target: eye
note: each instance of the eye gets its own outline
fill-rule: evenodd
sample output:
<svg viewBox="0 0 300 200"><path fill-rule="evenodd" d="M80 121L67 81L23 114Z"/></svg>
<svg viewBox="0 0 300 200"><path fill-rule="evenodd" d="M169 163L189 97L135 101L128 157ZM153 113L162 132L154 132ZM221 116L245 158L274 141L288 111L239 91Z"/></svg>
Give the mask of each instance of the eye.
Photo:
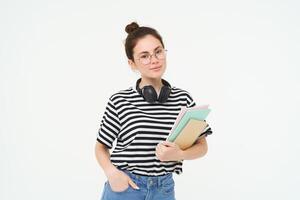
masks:
<svg viewBox="0 0 300 200"><path fill-rule="evenodd" d="M164 51L162 49L158 49L155 53L158 54L160 54Z"/></svg>
<svg viewBox="0 0 300 200"><path fill-rule="evenodd" d="M146 59L150 56L147 54L143 54L145 55L141 55L140 58L141 59Z"/></svg>

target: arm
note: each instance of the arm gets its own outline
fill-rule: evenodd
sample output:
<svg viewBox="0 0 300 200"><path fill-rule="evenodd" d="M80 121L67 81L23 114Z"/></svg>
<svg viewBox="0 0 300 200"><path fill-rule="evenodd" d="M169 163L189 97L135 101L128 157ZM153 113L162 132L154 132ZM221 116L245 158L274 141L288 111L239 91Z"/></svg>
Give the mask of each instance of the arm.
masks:
<svg viewBox="0 0 300 200"><path fill-rule="evenodd" d="M113 191L120 192L125 190L128 186L129 185L135 189L139 189L137 185L131 180L129 176L128 176L123 172L118 169L111 163L110 158L110 154L108 148L104 145L98 142L96 142L95 149L95 155L98 163L103 170L108 179L108 180Z"/></svg>
<svg viewBox="0 0 300 200"><path fill-rule="evenodd" d="M183 156L182 154L183 160L190 160L202 157L207 154L208 149L207 142L205 137L201 137L203 138L199 138L194 145L187 149L183 151Z"/></svg>
<svg viewBox="0 0 300 200"><path fill-rule="evenodd" d="M205 137L201 137L196 141L194 145L189 148L185 150L181 150L176 144L171 142L165 141L159 144L158 145L156 149L156 155L159 160L164 161L186 160L190 160L202 157L207 153L208 148L207 144L206 139Z"/></svg>
<svg viewBox="0 0 300 200"><path fill-rule="evenodd" d="M96 142L95 149L95 153L96 159L98 163L102 168L104 172L107 177L108 178L113 172L117 170L117 168L111 163L110 158L110 154L108 148L104 145L102 143Z"/></svg>

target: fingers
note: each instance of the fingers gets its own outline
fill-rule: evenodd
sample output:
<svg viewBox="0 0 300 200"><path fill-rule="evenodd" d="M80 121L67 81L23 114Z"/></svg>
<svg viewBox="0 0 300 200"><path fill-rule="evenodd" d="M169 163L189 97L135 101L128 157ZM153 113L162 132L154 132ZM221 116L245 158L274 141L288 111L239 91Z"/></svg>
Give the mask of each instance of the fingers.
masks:
<svg viewBox="0 0 300 200"><path fill-rule="evenodd" d="M171 147L176 147L176 144L168 141L162 141L164 142L160 142L156 147L156 153L161 154L162 154L170 149L168 148Z"/></svg>
<svg viewBox="0 0 300 200"><path fill-rule="evenodd" d="M168 160L170 153L171 152L172 152L178 148L177 144L176 144L172 142L166 141L162 141L164 142L160 142L156 147L156 151L155 153L157 158L161 161L168 161Z"/></svg>
<svg viewBox="0 0 300 200"><path fill-rule="evenodd" d="M156 147L156 151L160 151L162 147L161 143L160 145L159 143Z"/></svg>
<svg viewBox="0 0 300 200"><path fill-rule="evenodd" d="M162 144L158 144L156 148L156 152L155 153L157 158L161 161L165 161L165 156L166 156L165 154L167 150L168 147L167 147Z"/></svg>
<svg viewBox="0 0 300 200"><path fill-rule="evenodd" d="M168 141L163 141L161 144L165 146L174 147L176 146L176 144L172 142Z"/></svg>
<svg viewBox="0 0 300 200"><path fill-rule="evenodd" d="M156 150L156 152L155 153L157 158L160 159L161 153L161 145L157 145Z"/></svg>
<svg viewBox="0 0 300 200"><path fill-rule="evenodd" d="M164 146L164 145L160 143L160 145L159 143L156 147L156 153L160 154L164 154L163 153L165 150L166 146Z"/></svg>
<svg viewBox="0 0 300 200"><path fill-rule="evenodd" d="M128 182L131 187L135 189L139 189L139 188L129 177L129 181Z"/></svg>

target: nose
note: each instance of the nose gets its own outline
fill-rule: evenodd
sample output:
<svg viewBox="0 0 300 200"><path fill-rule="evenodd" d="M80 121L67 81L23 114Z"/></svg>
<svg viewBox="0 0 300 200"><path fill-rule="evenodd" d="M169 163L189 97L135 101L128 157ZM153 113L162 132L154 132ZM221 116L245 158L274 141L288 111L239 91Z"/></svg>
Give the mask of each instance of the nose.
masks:
<svg viewBox="0 0 300 200"><path fill-rule="evenodd" d="M153 54L153 56L152 54L150 58L151 62L152 63L157 63L159 61L157 57Z"/></svg>

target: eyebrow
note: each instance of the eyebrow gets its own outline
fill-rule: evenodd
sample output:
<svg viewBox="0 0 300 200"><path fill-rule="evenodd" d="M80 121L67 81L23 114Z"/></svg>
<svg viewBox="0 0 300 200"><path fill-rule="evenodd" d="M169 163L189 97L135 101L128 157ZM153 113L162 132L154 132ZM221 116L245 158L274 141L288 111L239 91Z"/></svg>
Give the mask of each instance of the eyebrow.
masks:
<svg viewBox="0 0 300 200"><path fill-rule="evenodd" d="M154 51L160 48L164 48L161 46L162 45L158 46L154 49ZM147 51L142 51L144 52L140 52L138 55L146 53L150 53Z"/></svg>

